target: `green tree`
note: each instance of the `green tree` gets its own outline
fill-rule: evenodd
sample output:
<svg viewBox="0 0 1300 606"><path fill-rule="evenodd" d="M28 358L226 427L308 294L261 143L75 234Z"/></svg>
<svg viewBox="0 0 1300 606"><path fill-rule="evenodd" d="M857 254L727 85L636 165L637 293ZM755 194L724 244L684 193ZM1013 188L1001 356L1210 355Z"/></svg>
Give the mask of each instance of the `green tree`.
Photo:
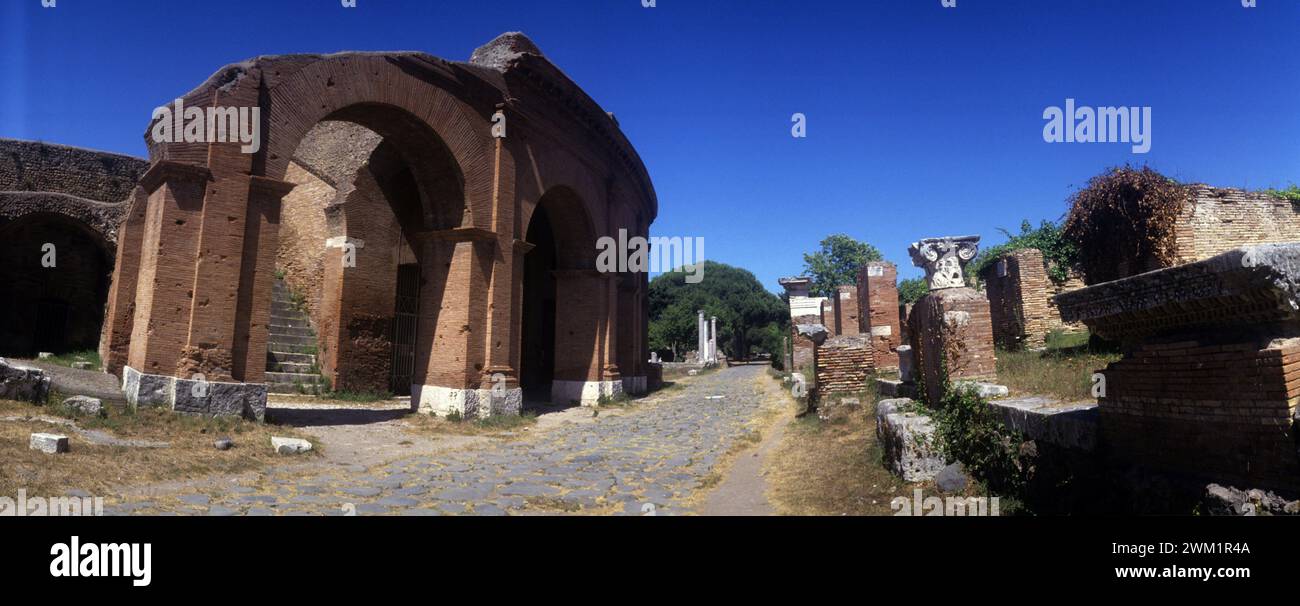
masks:
<svg viewBox="0 0 1300 606"><path fill-rule="evenodd" d="M781 338L788 326L788 309L778 296L764 289L751 272L737 267L705 260L703 279L695 284L684 281L687 274L680 271L668 272L654 278L649 284L650 348L679 360L688 351L695 349L697 341L697 311L704 310L707 317L718 317L718 347L730 357L748 357L758 353L768 353L778 358L781 354Z"/></svg>
<svg viewBox="0 0 1300 606"><path fill-rule="evenodd" d="M898 288L899 297L901 303L912 304L929 292L928 284L924 278L913 278L899 281Z"/></svg>
<svg viewBox="0 0 1300 606"><path fill-rule="evenodd" d="M855 284L859 270L866 262L883 260L883 256L879 250L868 243L859 241L845 234L833 234L820 241L820 248L817 252L804 254L804 273L812 279L811 295L816 296L835 297L837 285Z"/></svg>

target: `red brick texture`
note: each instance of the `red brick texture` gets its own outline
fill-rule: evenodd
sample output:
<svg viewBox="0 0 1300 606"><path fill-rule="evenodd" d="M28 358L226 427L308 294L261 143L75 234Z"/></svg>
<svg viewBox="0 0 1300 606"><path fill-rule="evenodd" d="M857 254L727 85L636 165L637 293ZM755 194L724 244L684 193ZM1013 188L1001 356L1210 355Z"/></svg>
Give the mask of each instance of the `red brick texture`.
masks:
<svg viewBox="0 0 1300 606"><path fill-rule="evenodd" d="M819 398L838 393L858 393L867 389L868 381L873 372L872 348L868 340L859 334L829 338L816 348L816 387Z"/></svg>
<svg viewBox="0 0 1300 606"><path fill-rule="evenodd" d="M893 264L886 262L871 262L859 269L857 282L858 300L860 306L859 323L861 332L870 335L874 361L877 368L885 369L898 367L897 347L903 343L899 314L900 310L897 286L897 270Z"/></svg>
<svg viewBox="0 0 1300 606"><path fill-rule="evenodd" d="M912 344L917 371L931 401L937 401L941 394L941 378L946 370L948 380L991 380L996 378L996 363L988 299L983 294L968 287L934 290L915 303L910 315Z"/></svg>
<svg viewBox="0 0 1300 606"><path fill-rule="evenodd" d="M1143 344L1101 372L1105 378L1105 395L1099 399L1103 435L1118 455L1157 469L1214 477L1246 486L1264 486L1300 490L1300 465L1293 425L1300 396L1300 339L1280 339L1267 343L1203 337Z"/></svg>
<svg viewBox="0 0 1300 606"><path fill-rule="evenodd" d="M837 288L837 294L832 301L834 313L834 334L839 335L859 335L862 331L862 324L860 320L861 306L858 300L857 287L853 285L842 285Z"/></svg>

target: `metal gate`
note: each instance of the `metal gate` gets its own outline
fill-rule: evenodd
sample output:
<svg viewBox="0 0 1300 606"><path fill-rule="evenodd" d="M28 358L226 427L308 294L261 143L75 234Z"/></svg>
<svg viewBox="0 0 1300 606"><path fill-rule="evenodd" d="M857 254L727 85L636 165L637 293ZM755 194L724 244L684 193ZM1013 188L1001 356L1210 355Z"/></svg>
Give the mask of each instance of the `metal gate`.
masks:
<svg viewBox="0 0 1300 606"><path fill-rule="evenodd" d="M415 361L416 334L418 325L419 294L421 277L419 264L403 264L398 266L397 287L395 310L392 331L392 355L390 389L396 395L410 395Z"/></svg>

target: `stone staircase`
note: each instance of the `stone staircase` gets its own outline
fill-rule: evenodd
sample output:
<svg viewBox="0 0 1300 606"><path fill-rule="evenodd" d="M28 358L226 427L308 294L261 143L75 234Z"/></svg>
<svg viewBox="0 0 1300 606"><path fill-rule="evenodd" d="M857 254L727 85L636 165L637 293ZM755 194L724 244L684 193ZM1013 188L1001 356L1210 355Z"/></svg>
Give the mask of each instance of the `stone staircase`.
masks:
<svg viewBox="0 0 1300 606"><path fill-rule="evenodd" d="M277 279L274 285L270 319L266 378L269 393L295 393L316 394L323 390L323 379L317 370L317 338L306 311L298 308L293 301L289 290L283 280Z"/></svg>

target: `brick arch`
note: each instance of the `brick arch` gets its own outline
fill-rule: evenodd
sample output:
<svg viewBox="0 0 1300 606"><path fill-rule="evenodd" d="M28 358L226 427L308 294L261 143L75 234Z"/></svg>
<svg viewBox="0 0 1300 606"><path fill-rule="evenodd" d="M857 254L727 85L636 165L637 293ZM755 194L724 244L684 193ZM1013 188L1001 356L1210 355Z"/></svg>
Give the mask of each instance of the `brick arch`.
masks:
<svg viewBox="0 0 1300 606"><path fill-rule="evenodd" d="M538 208L545 208L550 220L556 244L559 269L594 269L597 250L596 239L599 232L595 227L588 205L576 189L568 186L553 186L543 195L528 213L528 220L523 233L527 235L527 229Z"/></svg>
<svg viewBox="0 0 1300 606"><path fill-rule="evenodd" d="M450 152L460 172L465 207L470 210L473 226L488 227L491 217L493 167L490 152L490 107L467 111L472 102L454 94L419 72L423 62L438 60L417 55L389 55L348 53L318 58L272 86L262 95L263 122L266 127L262 152L254 162L254 172L273 179L282 180L295 150L310 129L323 120L338 119L356 122L392 141L405 153L417 152L422 145L411 133L412 127L427 129Z"/></svg>

